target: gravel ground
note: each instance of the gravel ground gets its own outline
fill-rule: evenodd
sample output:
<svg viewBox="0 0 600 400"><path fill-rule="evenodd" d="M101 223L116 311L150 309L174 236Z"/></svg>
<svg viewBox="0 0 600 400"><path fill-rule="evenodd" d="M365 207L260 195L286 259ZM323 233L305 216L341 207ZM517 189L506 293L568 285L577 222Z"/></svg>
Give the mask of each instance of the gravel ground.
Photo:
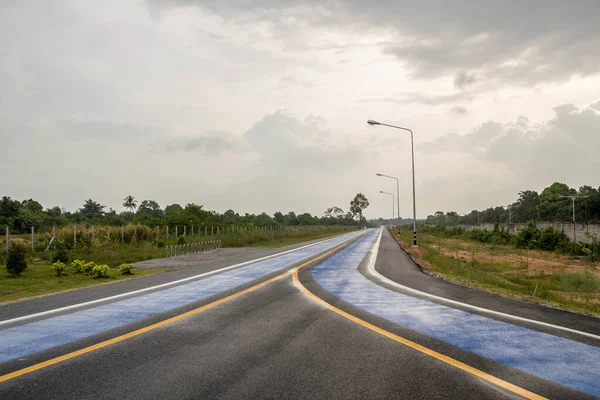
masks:
<svg viewBox="0 0 600 400"><path fill-rule="evenodd" d="M249 248L227 248L216 250L212 250L200 253L164 258L160 258L134 263L134 268L139 269L175 268L184 267L194 267L217 260L225 260L228 258L236 258L240 256L252 256L253 254L264 253L264 248Z"/></svg>

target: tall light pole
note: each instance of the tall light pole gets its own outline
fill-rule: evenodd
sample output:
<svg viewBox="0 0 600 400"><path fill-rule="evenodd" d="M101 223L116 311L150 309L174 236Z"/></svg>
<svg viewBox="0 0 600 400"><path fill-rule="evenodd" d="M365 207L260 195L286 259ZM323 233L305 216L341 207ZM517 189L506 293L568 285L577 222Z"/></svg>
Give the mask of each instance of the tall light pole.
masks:
<svg viewBox="0 0 600 400"><path fill-rule="evenodd" d="M569 196L560 196L560 198L571 198L572 200L573 214L572 220L573 218L573 243L576 243L576 229L575 222L576 224L575 211L575 202L576 198L586 198L590 196L571 195Z"/></svg>
<svg viewBox="0 0 600 400"><path fill-rule="evenodd" d="M394 218L394 203L395 203L394 199L394 195L391 193L390 193L383 191L379 191L379 193L384 194L386 194L392 196L392 221ZM391 220L390 222L390 230L391 228Z"/></svg>
<svg viewBox="0 0 600 400"><path fill-rule="evenodd" d="M399 214L399 182L398 178L391 176L378 173L376 173L376 176L384 177L397 180L396 181L397 191L396 197L397 205L397 215L398 219L400 219Z"/></svg>
<svg viewBox="0 0 600 400"><path fill-rule="evenodd" d="M412 162L413 199L413 247L417 247L417 241L416 218L416 207L415 184L415 179L414 156L414 139L412 130L402 127L382 123L372 120L368 120L367 123L372 126L376 125L380 125L402 130L410 132L411 138Z"/></svg>

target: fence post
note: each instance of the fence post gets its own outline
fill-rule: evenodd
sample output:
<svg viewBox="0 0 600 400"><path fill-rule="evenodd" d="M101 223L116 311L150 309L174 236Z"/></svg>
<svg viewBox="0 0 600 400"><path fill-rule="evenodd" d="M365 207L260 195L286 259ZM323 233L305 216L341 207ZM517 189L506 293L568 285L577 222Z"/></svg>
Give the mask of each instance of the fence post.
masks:
<svg viewBox="0 0 600 400"><path fill-rule="evenodd" d="M205 231L204 236L207 236L207 226L205 226Z"/></svg>
<svg viewBox="0 0 600 400"><path fill-rule="evenodd" d="M137 237L137 225L134 225L134 237L138 238Z"/></svg>
<svg viewBox="0 0 600 400"><path fill-rule="evenodd" d="M92 245L94 242L95 236L95 232L94 225L92 225L91 236L92 234Z"/></svg>
<svg viewBox="0 0 600 400"><path fill-rule="evenodd" d="M160 228L161 227L157 226L157 235L156 239L158 240L160 236Z"/></svg>
<svg viewBox="0 0 600 400"><path fill-rule="evenodd" d="M214 233L214 228L215 227L211 226L211 237Z"/></svg>
<svg viewBox="0 0 600 400"><path fill-rule="evenodd" d="M178 236L178 227L176 224L175 229L175 237L177 240Z"/></svg>
<svg viewBox="0 0 600 400"><path fill-rule="evenodd" d="M184 225L184 228L183 235L186 236L186 225Z"/></svg>
<svg viewBox="0 0 600 400"><path fill-rule="evenodd" d="M217 227L217 235L219 235L219 227Z"/></svg>
<svg viewBox="0 0 600 400"><path fill-rule="evenodd" d="M121 229L121 241L123 245L124 243L124 227L122 224Z"/></svg>
<svg viewBox="0 0 600 400"><path fill-rule="evenodd" d="M33 252L34 250L34 226L32 226L31 229L31 246Z"/></svg>
<svg viewBox="0 0 600 400"><path fill-rule="evenodd" d="M74 223L74 248L76 248L76 226Z"/></svg>
<svg viewBox="0 0 600 400"><path fill-rule="evenodd" d="M54 239L54 248L56 251L56 227L54 224L53 228L52 235Z"/></svg>
<svg viewBox="0 0 600 400"><path fill-rule="evenodd" d="M192 224L191 229L191 235L194 236L194 227Z"/></svg>
<svg viewBox="0 0 600 400"><path fill-rule="evenodd" d="M110 240L110 226L107 226L107 236L109 242Z"/></svg>

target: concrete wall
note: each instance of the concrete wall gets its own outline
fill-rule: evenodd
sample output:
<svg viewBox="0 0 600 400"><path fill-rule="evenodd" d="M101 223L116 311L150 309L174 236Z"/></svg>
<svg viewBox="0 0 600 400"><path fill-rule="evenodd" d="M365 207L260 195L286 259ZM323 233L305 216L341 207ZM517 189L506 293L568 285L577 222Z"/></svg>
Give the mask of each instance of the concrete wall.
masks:
<svg viewBox="0 0 600 400"><path fill-rule="evenodd" d="M584 234L587 232L591 235L595 235L597 241L600 240L600 225L593 224L575 223L575 237L577 242L589 243L593 240L590 236L589 238ZM559 231L563 231L569 238L572 242L574 236L573 223L568 223L537 222L536 225L538 229L542 230L548 227L552 227ZM499 227L508 230L509 233L514 234L527 225L526 223L516 223L510 224L504 223L499 225ZM483 223L479 225L457 225L466 230L479 229L492 231L494 227L494 224L488 223Z"/></svg>

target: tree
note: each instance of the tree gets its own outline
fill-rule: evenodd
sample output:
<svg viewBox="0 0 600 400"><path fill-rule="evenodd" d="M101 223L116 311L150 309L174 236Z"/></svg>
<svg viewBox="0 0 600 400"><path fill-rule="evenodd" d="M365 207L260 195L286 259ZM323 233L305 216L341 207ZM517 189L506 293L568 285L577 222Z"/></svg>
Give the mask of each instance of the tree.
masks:
<svg viewBox="0 0 600 400"><path fill-rule="evenodd" d="M336 218L338 219L343 217L345 213L342 209L336 206L329 208L325 210L324 216L327 218Z"/></svg>
<svg viewBox="0 0 600 400"><path fill-rule="evenodd" d="M125 196L123 205L131 214L131 216L133 216L133 212L137 207L137 202L133 196L131 195Z"/></svg>
<svg viewBox="0 0 600 400"><path fill-rule="evenodd" d="M284 224L285 222L285 218L283 214L279 211L275 213L274 216L275 221L276 221L280 224Z"/></svg>
<svg viewBox="0 0 600 400"><path fill-rule="evenodd" d="M513 221L520 222L525 222L535 220L537 219L537 208L540 203L540 199L538 193L535 191L527 190L519 192L519 198L513 206L515 206L514 209Z"/></svg>
<svg viewBox="0 0 600 400"><path fill-rule="evenodd" d="M358 193L350 203L350 211L354 217L359 216L359 220L358 222L360 228L363 220L363 212L369 205L368 200L364 194Z"/></svg>
<svg viewBox="0 0 600 400"><path fill-rule="evenodd" d="M96 222L100 220L104 215L104 211L105 206L103 206L96 202L91 199L86 200L83 206L80 210L80 213L83 219L84 220L90 222Z"/></svg>
<svg viewBox="0 0 600 400"><path fill-rule="evenodd" d="M135 218L137 223L138 223L150 226L158 226L163 225L165 220L163 211L157 202L153 200L143 200L140 204L137 211Z"/></svg>

